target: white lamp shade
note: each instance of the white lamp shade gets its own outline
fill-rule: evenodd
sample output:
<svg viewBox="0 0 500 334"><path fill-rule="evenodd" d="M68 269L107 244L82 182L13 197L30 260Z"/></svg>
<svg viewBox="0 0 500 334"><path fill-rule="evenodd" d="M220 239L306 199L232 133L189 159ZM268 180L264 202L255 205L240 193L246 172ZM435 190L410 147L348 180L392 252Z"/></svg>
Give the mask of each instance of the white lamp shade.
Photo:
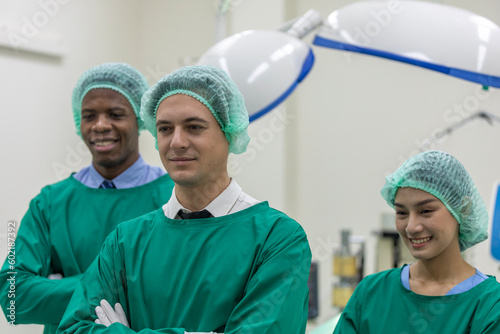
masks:
<svg viewBox="0 0 500 334"><path fill-rule="evenodd" d="M435 3L405 0L407 1L364 1L348 5L332 12L317 34L313 43L316 45L367 54L399 61L437 71L487 86L500 88L500 28L490 20L462 9Z"/></svg>
<svg viewBox="0 0 500 334"><path fill-rule="evenodd" d="M196 65L212 65L225 71L235 82L245 99L245 102L251 122L271 110L284 100L295 88L309 72L314 62L314 56L310 47L304 43L298 38L283 32L267 30L249 30L231 36L220 41L203 54L198 61Z"/></svg>

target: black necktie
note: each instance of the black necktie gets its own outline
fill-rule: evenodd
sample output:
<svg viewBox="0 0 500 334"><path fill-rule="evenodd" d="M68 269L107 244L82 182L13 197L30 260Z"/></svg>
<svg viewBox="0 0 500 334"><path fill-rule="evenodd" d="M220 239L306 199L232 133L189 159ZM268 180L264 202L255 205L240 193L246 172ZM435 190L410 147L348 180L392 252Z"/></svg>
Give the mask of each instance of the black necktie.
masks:
<svg viewBox="0 0 500 334"><path fill-rule="evenodd" d="M180 211L179 209L178 216L182 219L195 219L208 218L212 217L212 216L209 211L205 209L201 211L192 212L188 212L186 213L181 209Z"/></svg>
<svg viewBox="0 0 500 334"><path fill-rule="evenodd" d="M114 189L116 188L113 182L112 181L104 180L100 186L99 188L110 189Z"/></svg>

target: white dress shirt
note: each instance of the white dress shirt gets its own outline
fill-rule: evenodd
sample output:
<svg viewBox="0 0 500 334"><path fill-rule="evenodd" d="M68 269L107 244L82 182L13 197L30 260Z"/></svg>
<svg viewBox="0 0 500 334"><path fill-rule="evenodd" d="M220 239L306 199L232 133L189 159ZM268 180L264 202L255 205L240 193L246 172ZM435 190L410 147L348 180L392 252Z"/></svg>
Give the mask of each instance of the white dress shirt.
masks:
<svg viewBox="0 0 500 334"><path fill-rule="evenodd" d="M204 208L210 212L215 217L220 217L246 209L256 204L261 202L243 192L241 188L234 179L231 179L229 186L218 196ZM180 219L178 213L181 209L185 212L191 212L182 206L179 202L176 196L174 186L171 197L167 203L162 207L164 213L167 218L176 219Z"/></svg>

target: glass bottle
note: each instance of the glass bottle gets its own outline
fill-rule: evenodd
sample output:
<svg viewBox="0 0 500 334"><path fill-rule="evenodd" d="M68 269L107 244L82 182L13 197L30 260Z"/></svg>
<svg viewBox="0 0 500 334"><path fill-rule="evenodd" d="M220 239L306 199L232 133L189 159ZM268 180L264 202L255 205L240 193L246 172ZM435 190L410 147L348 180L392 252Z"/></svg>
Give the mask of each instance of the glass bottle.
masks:
<svg viewBox="0 0 500 334"><path fill-rule="evenodd" d="M350 234L350 230L341 230L341 245L338 250L334 255L333 264L333 275L338 277L337 282L333 285L332 296L332 306L343 309L354 291L358 274L356 263L356 256L351 253L349 240Z"/></svg>
<svg viewBox="0 0 500 334"><path fill-rule="evenodd" d="M343 277L351 277L355 278L358 274L356 264L356 256L351 253L349 240L350 234L350 230L341 230L341 245L338 251L334 254L333 269L333 275Z"/></svg>

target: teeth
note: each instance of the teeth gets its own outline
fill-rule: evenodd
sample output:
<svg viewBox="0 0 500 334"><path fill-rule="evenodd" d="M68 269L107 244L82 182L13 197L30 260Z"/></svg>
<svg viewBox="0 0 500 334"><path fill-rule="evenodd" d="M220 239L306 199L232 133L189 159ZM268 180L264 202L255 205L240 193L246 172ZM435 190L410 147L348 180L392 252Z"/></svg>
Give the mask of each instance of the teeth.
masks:
<svg viewBox="0 0 500 334"><path fill-rule="evenodd" d="M107 146L113 144L113 141L103 141L101 142L95 142L95 145L98 146Z"/></svg>
<svg viewBox="0 0 500 334"><path fill-rule="evenodd" d="M427 238L419 239L411 239L411 242L415 244L419 244L424 243L430 240L432 238L428 237Z"/></svg>

